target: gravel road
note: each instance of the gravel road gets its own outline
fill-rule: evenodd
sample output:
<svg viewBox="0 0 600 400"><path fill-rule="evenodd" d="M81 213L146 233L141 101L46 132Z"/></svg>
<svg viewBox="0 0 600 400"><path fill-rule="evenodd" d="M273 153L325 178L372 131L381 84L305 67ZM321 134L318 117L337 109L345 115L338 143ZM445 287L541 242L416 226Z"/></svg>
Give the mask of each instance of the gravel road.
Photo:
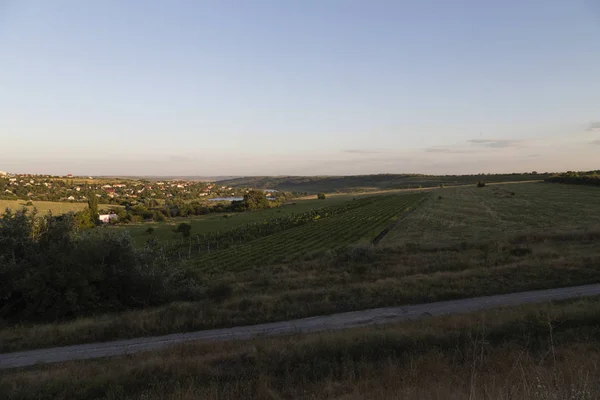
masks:
<svg viewBox="0 0 600 400"><path fill-rule="evenodd" d="M313 317L281 322L202 331L153 337L146 337L108 342L77 345L0 354L0 369L22 367L38 364L51 363L72 360L79 360L130 354L142 351L155 350L194 340L209 340L213 341L234 340L242 340L256 337L343 329L378 324L387 324L425 317L468 312L497 307L543 302L587 296L600 295L600 284L515 293L399 307L391 307Z"/></svg>

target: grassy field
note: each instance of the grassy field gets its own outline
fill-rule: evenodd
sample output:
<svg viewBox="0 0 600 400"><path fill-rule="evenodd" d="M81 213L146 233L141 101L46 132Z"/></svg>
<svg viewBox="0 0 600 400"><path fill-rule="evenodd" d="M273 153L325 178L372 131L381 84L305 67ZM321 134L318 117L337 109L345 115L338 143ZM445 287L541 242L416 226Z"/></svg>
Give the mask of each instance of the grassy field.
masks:
<svg viewBox="0 0 600 400"><path fill-rule="evenodd" d="M153 236L159 240L164 242L168 241L175 242L181 242L181 235L173 232L176 227L179 223L186 222L192 226L192 234L203 234L211 232L223 231L249 223L259 222L271 217L287 214L307 212L312 209L317 209L339 205L352 201L353 196L336 196L322 200L313 199L309 200L301 200L285 204L280 207L241 213L211 214L187 218L175 218L165 222L157 222L123 225L111 227L113 229L129 231L137 244L142 245L147 241L150 236L146 231L149 227L154 228Z"/></svg>
<svg viewBox="0 0 600 400"><path fill-rule="evenodd" d="M527 234L581 230L600 227L600 187L573 186L539 183L534 184L514 184L489 186L484 188L448 188L438 191L418 210L410 215L383 239L381 243L393 246L409 244L417 244L424 247L437 247L447 244L455 244L463 242L483 242L497 240L503 241L523 233Z"/></svg>
<svg viewBox="0 0 600 400"><path fill-rule="evenodd" d="M600 398L600 299L592 298L550 304L515 307L468 314L426 319L397 325L235 342L213 343L196 342L164 350L102 360L78 361L3 371L0 381L0 394L7 399L267 399L419 399L424 400L469 399L502 400L508 399L539 400L561 399L590 400Z"/></svg>
<svg viewBox="0 0 600 400"><path fill-rule="evenodd" d="M34 201L32 206L27 206L27 201L23 200L0 200L0 213L2 213L8 208L14 211L22 209L24 207L30 211L36 208L40 214L46 214L47 212L51 212L55 215L61 215L72 211L75 212L80 211L87 208L87 203L54 202L44 201Z"/></svg>

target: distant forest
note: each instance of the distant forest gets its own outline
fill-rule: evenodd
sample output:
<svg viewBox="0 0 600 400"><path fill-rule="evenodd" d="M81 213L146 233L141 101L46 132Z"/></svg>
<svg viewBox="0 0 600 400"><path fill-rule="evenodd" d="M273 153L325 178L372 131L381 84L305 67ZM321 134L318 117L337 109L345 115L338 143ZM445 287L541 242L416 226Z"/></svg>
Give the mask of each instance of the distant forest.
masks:
<svg viewBox="0 0 600 400"><path fill-rule="evenodd" d="M261 189L270 189L312 194L320 192L345 192L368 191L386 189L408 189L412 188L446 186L469 184L475 184L480 181L491 182L521 181L532 180L542 180L549 178L552 174L531 172L529 173L493 174L459 175L445 175L441 176L417 174L389 174L342 176L320 176L244 177L219 181L218 184L235 187L249 187Z"/></svg>

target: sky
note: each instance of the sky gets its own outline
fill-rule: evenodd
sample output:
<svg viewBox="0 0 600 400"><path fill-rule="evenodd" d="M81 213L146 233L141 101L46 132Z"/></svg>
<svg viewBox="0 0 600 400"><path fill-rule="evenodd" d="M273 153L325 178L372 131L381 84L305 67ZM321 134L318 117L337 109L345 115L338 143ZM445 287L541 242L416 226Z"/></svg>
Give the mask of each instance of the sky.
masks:
<svg viewBox="0 0 600 400"><path fill-rule="evenodd" d="M168 0L91 1L69 0L0 0L0 170L12 172L90 175L339 175L385 173L422 173L445 174L600 169L600 0L410 0Z"/></svg>

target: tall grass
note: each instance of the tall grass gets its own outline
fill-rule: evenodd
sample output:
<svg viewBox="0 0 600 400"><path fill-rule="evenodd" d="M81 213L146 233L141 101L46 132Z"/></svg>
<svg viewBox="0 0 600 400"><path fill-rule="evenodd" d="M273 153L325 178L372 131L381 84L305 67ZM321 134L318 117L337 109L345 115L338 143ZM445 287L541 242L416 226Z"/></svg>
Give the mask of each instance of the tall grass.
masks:
<svg viewBox="0 0 600 400"><path fill-rule="evenodd" d="M600 350L598 333L600 329L600 299L588 299L555 304L520 307L418 321L385 328L365 328L342 332L334 332L238 342L189 344L166 350L104 360L73 362L6 371L0 383L0 392L8 399L132 398L137 399L321 399L329 398L350 399L368 398L399 399L583 399L596 399L600 394Z"/></svg>

